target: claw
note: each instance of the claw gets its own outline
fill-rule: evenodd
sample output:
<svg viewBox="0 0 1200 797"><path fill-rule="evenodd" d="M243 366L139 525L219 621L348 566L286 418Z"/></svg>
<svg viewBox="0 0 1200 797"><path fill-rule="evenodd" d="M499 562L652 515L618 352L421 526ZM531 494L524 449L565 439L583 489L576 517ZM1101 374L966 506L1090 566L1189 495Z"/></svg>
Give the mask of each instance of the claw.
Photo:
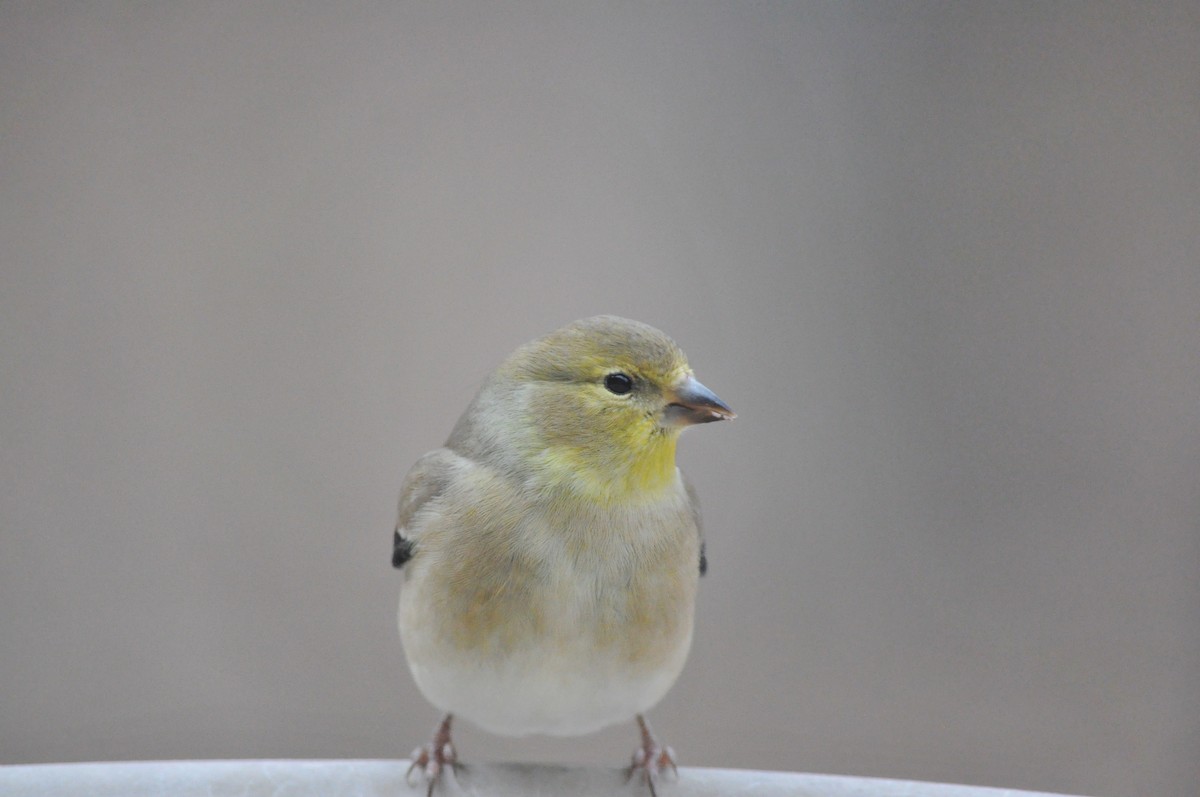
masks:
<svg viewBox="0 0 1200 797"><path fill-rule="evenodd" d="M643 783L647 786L652 797L657 797L655 781L659 776L664 775L669 769L673 779L678 779L678 769L674 759L674 751L669 747L659 745L643 716L639 714L636 719L641 731L642 743L633 753L628 779L632 779L634 775L640 772Z"/></svg>
<svg viewBox="0 0 1200 797"><path fill-rule="evenodd" d="M419 747L414 749L410 756L410 765L405 774L405 782L411 787L416 785L412 777L413 772L419 767L423 767L422 758L428 761L428 752L424 747Z"/></svg>
<svg viewBox="0 0 1200 797"><path fill-rule="evenodd" d="M659 762L660 768L665 774L665 767L669 765L671 772L672 780L677 780L679 776L678 768L674 759L675 755L674 750L669 746L665 746L662 751Z"/></svg>
<svg viewBox="0 0 1200 797"><path fill-rule="evenodd" d="M420 779L419 777L414 783L413 772L419 772L421 777L428 782L426 797L432 797L434 788L446 767L453 767L457 759L457 755L450 734L452 715L447 715L435 731L432 741L428 744L413 751L410 766L405 775L405 781L411 787L416 786Z"/></svg>

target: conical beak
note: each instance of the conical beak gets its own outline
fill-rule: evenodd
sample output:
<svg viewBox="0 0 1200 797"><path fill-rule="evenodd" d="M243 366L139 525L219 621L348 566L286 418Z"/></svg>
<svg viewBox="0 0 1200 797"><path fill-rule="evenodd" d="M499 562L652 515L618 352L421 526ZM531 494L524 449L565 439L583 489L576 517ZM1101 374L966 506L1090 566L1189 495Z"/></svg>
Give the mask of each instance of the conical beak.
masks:
<svg viewBox="0 0 1200 797"><path fill-rule="evenodd" d="M666 397L668 404L664 413L664 426L684 426L736 418L735 412L711 391L690 375L683 380L667 390Z"/></svg>

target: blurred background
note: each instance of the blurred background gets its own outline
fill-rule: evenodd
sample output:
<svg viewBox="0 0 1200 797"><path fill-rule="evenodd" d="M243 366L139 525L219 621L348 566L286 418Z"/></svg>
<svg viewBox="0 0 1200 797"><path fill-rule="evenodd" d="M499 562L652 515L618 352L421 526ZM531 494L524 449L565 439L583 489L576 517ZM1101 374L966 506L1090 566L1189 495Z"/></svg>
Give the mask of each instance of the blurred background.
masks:
<svg viewBox="0 0 1200 797"><path fill-rule="evenodd" d="M439 719L409 679L394 624L399 578L389 563L397 489L410 463L443 440L485 374L518 344L586 314L613 312L660 326L682 344L702 380L738 410L739 420L687 433L679 454L705 505L710 560L689 667L650 720L686 764L911 778L1114 796L1196 794L1200 771L1200 6L1182 3L687 2L646 3L4 3L0 8L0 524L0 762L235 757L404 757ZM633 723L582 739L500 739L464 725L457 737L463 759L625 763L636 739Z"/></svg>

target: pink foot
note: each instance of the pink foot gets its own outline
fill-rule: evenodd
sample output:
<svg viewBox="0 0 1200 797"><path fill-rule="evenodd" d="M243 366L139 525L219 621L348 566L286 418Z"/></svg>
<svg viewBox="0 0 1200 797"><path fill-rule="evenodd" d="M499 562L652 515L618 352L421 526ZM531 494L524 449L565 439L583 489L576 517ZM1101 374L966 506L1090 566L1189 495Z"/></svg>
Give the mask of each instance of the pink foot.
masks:
<svg viewBox="0 0 1200 797"><path fill-rule="evenodd" d="M648 787L652 797L657 797L655 782L658 777L669 770L673 778L678 778L678 773L673 750L669 747L659 745L643 716L639 714L636 718L642 737L641 745L634 751L629 774L630 779L640 771L642 780Z"/></svg>
<svg viewBox="0 0 1200 797"><path fill-rule="evenodd" d="M430 743L413 751L410 766L405 777L410 786L416 785L412 776L415 771L428 782L427 797L431 797L435 786L440 779L443 771L448 767L453 767L458 758L450 734L452 714L448 714L437 728Z"/></svg>

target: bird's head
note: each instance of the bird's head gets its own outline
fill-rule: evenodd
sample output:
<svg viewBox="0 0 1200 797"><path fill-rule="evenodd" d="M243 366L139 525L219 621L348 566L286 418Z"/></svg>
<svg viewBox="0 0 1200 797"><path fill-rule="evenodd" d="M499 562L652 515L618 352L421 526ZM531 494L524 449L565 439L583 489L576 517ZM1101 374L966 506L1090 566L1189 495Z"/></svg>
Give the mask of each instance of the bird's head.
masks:
<svg viewBox="0 0 1200 797"><path fill-rule="evenodd" d="M526 455L536 461L534 473L547 484L566 485L606 501L632 501L657 495L676 480L674 457L677 435L689 425L734 418L734 412L695 378L681 349L662 332L648 325L614 316L599 316L577 321L519 348L497 372L509 386L522 430Z"/></svg>

